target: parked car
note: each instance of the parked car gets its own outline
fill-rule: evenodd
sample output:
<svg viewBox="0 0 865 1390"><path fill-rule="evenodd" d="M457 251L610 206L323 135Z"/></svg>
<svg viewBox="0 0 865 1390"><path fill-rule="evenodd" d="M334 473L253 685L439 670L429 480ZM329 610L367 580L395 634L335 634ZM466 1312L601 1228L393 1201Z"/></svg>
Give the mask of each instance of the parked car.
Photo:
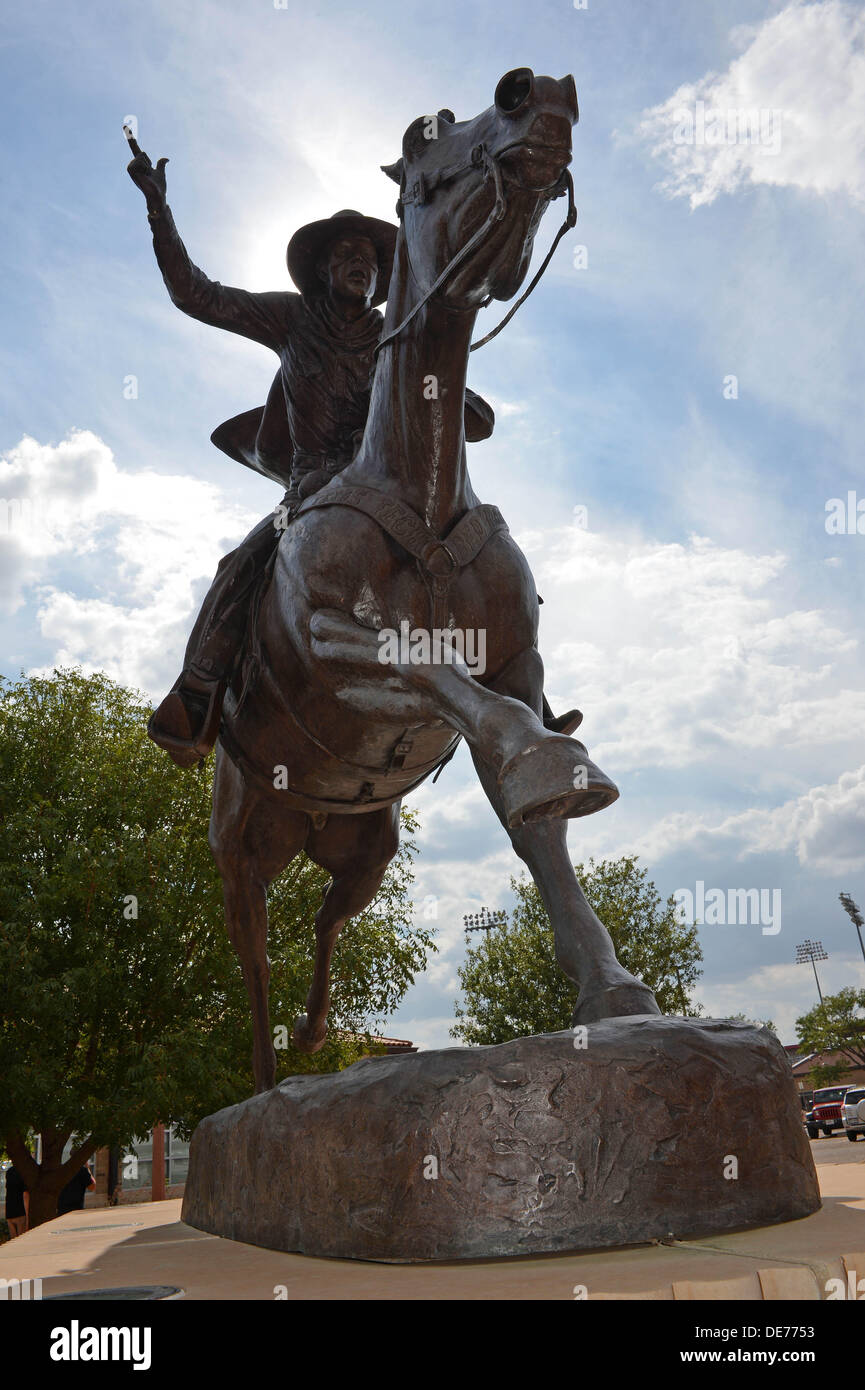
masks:
<svg viewBox="0 0 865 1390"><path fill-rule="evenodd" d="M810 1138L816 1139L819 1131L828 1137L836 1129L842 1129L844 1125L842 1106L846 1092L852 1088L848 1085L843 1085L818 1089L814 1093L814 1102L811 1111L806 1113L805 1124Z"/></svg>
<svg viewBox="0 0 865 1390"><path fill-rule="evenodd" d="M865 1137L865 1087L851 1087L846 1091L842 1108L842 1115L844 1127L848 1140L854 1143L861 1133Z"/></svg>

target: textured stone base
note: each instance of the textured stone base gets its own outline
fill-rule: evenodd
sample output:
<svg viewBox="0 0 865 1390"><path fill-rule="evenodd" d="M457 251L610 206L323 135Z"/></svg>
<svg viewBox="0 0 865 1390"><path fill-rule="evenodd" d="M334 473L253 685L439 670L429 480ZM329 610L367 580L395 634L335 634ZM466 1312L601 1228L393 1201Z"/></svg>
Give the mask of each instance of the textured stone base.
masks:
<svg viewBox="0 0 865 1390"><path fill-rule="evenodd" d="M581 1038L570 1031L516 1040L496 1047L457 1048L361 1061L341 1073L292 1077L271 1091L205 1118L193 1137L182 1219L196 1228L252 1244L313 1255L400 1262L464 1259L610 1247L668 1237L699 1236L804 1217L820 1207L816 1176L788 1061L779 1043L767 1030L728 1021L640 1016L589 1024Z"/></svg>

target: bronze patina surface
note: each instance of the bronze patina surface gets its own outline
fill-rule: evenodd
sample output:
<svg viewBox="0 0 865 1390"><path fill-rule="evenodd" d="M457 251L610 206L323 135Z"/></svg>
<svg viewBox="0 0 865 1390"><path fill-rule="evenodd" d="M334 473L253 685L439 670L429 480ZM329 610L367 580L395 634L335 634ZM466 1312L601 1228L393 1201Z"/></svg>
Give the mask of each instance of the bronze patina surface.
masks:
<svg viewBox="0 0 865 1390"><path fill-rule="evenodd" d="M558 964L580 987L576 1022L658 1012L652 992L618 963L609 934L590 907L574 874L565 838L567 819L601 811L619 792L571 733L582 717L574 710L556 721L545 702L538 639L538 596L529 566L494 505L482 505L470 485L466 453L467 419L481 436L491 428L490 408L466 398L466 374L476 313L491 300L512 301L525 280L539 223L550 202L567 194L572 226L571 131L579 113L573 78L540 77L521 67L500 79L491 105L473 120L457 121L447 109L409 125L398 161L385 170L399 185L398 228L347 210L297 233L287 257L301 293L253 294L210 281L189 260L166 205L165 159L154 165L134 144L129 172L146 196L157 258L174 303L199 319L258 340L280 356L280 376L265 410L223 426L219 441L229 452L290 486L283 506L224 561L192 636L183 675L151 721L151 734L180 762L195 764L217 738L210 842L224 883L227 927L240 958L253 1012L255 1089L273 1087L275 1062L268 1012L267 886L302 849L333 876L315 923L317 957L305 1011L293 1029L296 1046L313 1053L325 1038L330 959L341 926L371 902L398 844L399 802L466 740L486 794L538 886L554 927ZM430 658L382 660L382 635L404 625L430 633ZM487 663L475 676L454 652L448 632L483 633ZM384 321L373 307L389 274Z"/></svg>
<svg viewBox="0 0 865 1390"><path fill-rule="evenodd" d="M588 1026L582 1039L567 1032L524 1038L494 1047L459 1048L364 1060L337 1074L289 1078L272 1091L207 1117L195 1132L182 1219L197 1228L246 1242L311 1255L389 1261L472 1259L606 1248L769 1225L809 1215L820 1207L816 1176L786 1055L770 1031L731 1021L652 1017L608 1020Z"/></svg>

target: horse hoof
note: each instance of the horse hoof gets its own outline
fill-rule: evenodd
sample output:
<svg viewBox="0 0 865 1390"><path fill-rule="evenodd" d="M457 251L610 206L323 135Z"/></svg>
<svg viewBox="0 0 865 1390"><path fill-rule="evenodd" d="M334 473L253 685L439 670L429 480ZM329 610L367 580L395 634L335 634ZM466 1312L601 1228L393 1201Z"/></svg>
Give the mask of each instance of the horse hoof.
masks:
<svg viewBox="0 0 865 1390"><path fill-rule="evenodd" d="M327 1033L326 1024L322 1024L317 1032L313 1032L310 1028L308 1014L304 1014L295 1020L293 1031L293 1040L298 1049L307 1054L313 1054L320 1050L324 1043Z"/></svg>
<svg viewBox="0 0 865 1390"><path fill-rule="evenodd" d="M506 764L497 778L508 827L515 828L524 823L549 818L576 818L592 814L612 804L619 796L618 788L592 761L584 745L578 740L560 734L550 734L547 738L521 751Z"/></svg>
<svg viewBox="0 0 865 1390"><path fill-rule="evenodd" d="M581 992L571 1023L572 1027L612 1018L642 1015L660 1015L660 1010L653 992L645 985L634 979L634 983L624 983L586 994Z"/></svg>

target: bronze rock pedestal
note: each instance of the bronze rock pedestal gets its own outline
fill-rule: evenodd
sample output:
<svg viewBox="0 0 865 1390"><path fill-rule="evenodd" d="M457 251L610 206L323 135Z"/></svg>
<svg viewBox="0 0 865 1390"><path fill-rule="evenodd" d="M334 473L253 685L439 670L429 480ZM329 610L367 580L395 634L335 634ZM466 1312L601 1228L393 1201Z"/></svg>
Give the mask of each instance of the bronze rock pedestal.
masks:
<svg viewBox="0 0 865 1390"><path fill-rule="evenodd" d="M182 1219L198 1229L248 1243L310 1255L397 1262L472 1259L606 1248L674 1237L698 1237L804 1217L821 1206L815 1171L787 1058L771 1032L739 1022L643 1016L604 1020L573 1031L522 1038L495 1047L462 1047L391 1058L366 1058L341 1073L299 1076L203 1120L193 1138Z"/></svg>

